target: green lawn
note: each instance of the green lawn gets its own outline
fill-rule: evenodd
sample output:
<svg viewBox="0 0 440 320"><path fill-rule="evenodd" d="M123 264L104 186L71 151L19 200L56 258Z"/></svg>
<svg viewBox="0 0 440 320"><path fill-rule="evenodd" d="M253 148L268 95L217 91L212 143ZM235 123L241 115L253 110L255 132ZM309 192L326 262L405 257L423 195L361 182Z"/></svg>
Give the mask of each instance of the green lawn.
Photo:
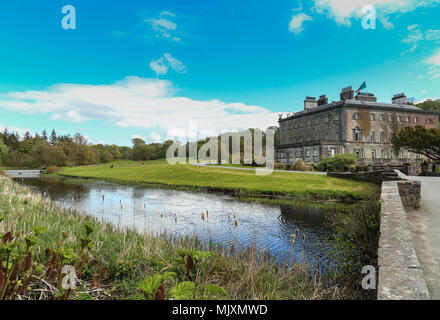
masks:
<svg viewBox="0 0 440 320"><path fill-rule="evenodd" d="M154 184L212 190L232 190L240 194L253 194L257 193L272 194L282 194L294 196L310 195L325 198L348 196L359 198L367 197L378 190L377 186L373 184L334 178L330 178L324 175L319 175L303 173L275 172L266 176L257 176L254 171L232 170L224 168L202 167L182 164L176 165L170 165L164 160L157 160L153 161L144 161L144 167L141 162L127 161L118 161L114 163L114 168L110 168L112 164L86 166L69 168L63 168L60 173L68 176L107 179L122 182Z"/></svg>

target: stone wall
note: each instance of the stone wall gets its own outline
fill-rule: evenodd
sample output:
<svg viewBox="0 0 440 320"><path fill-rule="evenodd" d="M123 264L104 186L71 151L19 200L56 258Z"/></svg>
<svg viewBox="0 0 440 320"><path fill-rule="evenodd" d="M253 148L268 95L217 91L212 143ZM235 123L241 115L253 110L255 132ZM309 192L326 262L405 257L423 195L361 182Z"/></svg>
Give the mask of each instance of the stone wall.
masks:
<svg viewBox="0 0 440 320"><path fill-rule="evenodd" d="M398 181L389 181L382 184L382 202L379 246L378 257L379 271L378 294L378 300L417 300L430 298L415 250L406 214L399 191ZM404 194L414 186L403 184L401 188Z"/></svg>
<svg viewBox="0 0 440 320"><path fill-rule="evenodd" d="M420 209L421 197L421 181L400 181L398 184L398 188L401 199L405 210L416 210Z"/></svg>
<svg viewBox="0 0 440 320"><path fill-rule="evenodd" d="M384 181L396 181L400 179L396 173L392 170L378 170L380 171L360 172L353 173L349 172L329 172L326 174L330 177L340 178L353 180L358 181L363 181L375 183L380 184Z"/></svg>

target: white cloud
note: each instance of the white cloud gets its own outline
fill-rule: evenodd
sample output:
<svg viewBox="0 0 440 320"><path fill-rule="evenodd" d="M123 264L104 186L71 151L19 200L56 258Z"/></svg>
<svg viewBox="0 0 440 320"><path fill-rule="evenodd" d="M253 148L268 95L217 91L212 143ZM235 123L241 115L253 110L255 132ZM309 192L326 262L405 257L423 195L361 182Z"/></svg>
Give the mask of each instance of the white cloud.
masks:
<svg viewBox="0 0 440 320"><path fill-rule="evenodd" d="M375 6L379 18L386 28L390 28L391 24L385 16L397 13L404 13L413 11L420 7L429 7L440 3L440 0L314 0L314 5L313 10L320 14L325 15L329 18L334 19L338 25L351 26L353 18L358 19L362 17L362 7L366 5L371 5Z"/></svg>
<svg viewBox="0 0 440 320"><path fill-rule="evenodd" d="M164 57L162 57L156 60L152 60L149 64L150 68L156 73L156 76L165 75L167 74L168 70L169 67L167 62Z"/></svg>
<svg viewBox="0 0 440 320"><path fill-rule="evenodd" d="M425 32L422 29L418 24L415 24L407 27L408 33L406 37L402 41L402 42L410 45L412 47L401 53L404 54L410 52L414 52L417 48L420 42L425 40L428 41L440 41L440 30L436 30L430 29Z"/></svg>
<svg viewBox="0 0 440 320"><path fill-rule="evenodd" d="M152 132L150 135L151 141L155 143L160 143L161 141L161 135L155 132Z"/></svg>
<svg viewBox="0 0 440 320"><path fill-rule="evenodd" d="M156 31L156 36L160 38L164 38L169 39L176 42L180 42L181 38L175 35L175 31L176 31L178 27L177 23L170 19L177 17L174 13L166 11L160 13L159 18L145 20L150 23L152 30Z"/></svg>
<svg viewBox="0 0 440 320"><path fill-rule="evenodd" d="M0 132L3 132L6 128L10 134L12 132L16 132L21 136L22 136L27 132L28 132L32 135L35 135L35 131L34 130L18 127L13 127L2 125L0 123Z"/></svg>
<svg viewBox="0 0 440 320"><path fill-rule="evenodd" d="M304 13L298 13L300 14L293 15L289 23L289 31L297 35L304 31L303 23L306 21L313 21L312 17Z"/></svg>
<svg viewBox="0 0 440 320"><path fill-rule="evenodd" d="M431 76L431 80L437 79L440 78L440 49L438 49L437 53L433 55L433 56L426 59L425 60L424 62L429 65L430 65L429 70L428 72L427 70L427 74Z"/></svg>
<svg viewBox="0 0 440 320"><path fill-rule="evenodd" d="M156 73L156 76L165 75L169 72L168 71L169 67L170 67L177 72L181 74L183 74L187 72L187 68L186 67L181 61L176 58L175 58L169 53L165 53L163 56L156 60L152 60L149 65L152 70Z"/></svg>
<svg viewBox="0 0 440 320"><path fill-rule="evenodd" d="M146 141L146 138L140 135L136 134L133 134L135 135L132 135L132 139L140 139L144 141Z"/></svg>
<svg viewBox="0 0 440 320"><path fill-rule="evenodd" d="M169 131L177 136L181 135L182 130L187 130L190 121L197 121L199 132L245 129L251 127L263 129L277 124L278 114L273 113L262 107L240 103L228 103L217 100L195 100L175 94L176 90L169 80L147 79L131 76L113 84L105 85L56 84L43 91L19 91L0 94L0 107L25 114L47 114L51 119L82 123L91 120L103 120L109 126L132 127L146 129L156 128L165 132Z"/></svg>
<svg viewBox="0 0 440 320"><path fill-rule="evenodd" d="M440 49L438 49L438 52L433 56L425 60L426 63L429 64L436 66L440 66Z"/></svg>

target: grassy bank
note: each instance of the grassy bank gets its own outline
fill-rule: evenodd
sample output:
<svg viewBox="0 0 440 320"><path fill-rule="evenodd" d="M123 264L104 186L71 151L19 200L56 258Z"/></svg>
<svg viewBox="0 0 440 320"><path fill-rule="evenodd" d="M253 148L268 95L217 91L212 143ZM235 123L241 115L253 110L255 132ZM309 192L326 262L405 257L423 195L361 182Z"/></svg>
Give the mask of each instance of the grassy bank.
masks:
<svg viewBox="0 0 440 320"><path fill-rule="evenodd" d="M29 251L39 262L35 266L35 277L30 278L29 289L19 297L23 299L54 298L50 294L51 290L56 291L56 282L60 279L53 279L54 283L38 273L39 268L50 259L47 252L57 252L63 263L68 263L77 266L83 252L87 252L88 256L81 279L81 286L69 294L72 299L139 299L148 296L137 287L144 278L155 279L169 272L173 273L170 280L162 280L165 291L164 299L179 297L179 291L189 283L196 284L190 298L197 299L211 298L220 299L306 299L333 298L333 291L322 287L318 282L314 282L302 263L289 266L276 266L266 259L258 260L256 250L252 248L241 253L234 254L234 246L224 253L216 247L206 248L195 239L172 239L166 235L141 235L131 230L117 230L111 224L102 223L85 215L68 210L60 209L42 195L32 194L28 189L12 182L9 178L0 177L0 238L0 256L7 274L6 257L10 245L12 252L16 252L15 259L20 259L18 242L20 237L26 237L26 248L30 239L34 239L38 229L44 227L45 231L38 235L38 239ZM95 284L98 271L93 271L94 265L104 267L106 271L99 286ZM85 236L84 228L85 224L89 230ZM208 292L204 290L197 288L209 288Z"/></svg>
<svg viewBox="0 0 440 320"><path fill-rule="evenodd" d="M295 199L318 200L336 199L341 200L358 200L368 198L379 189L377 185L328 177L324 175L317 175L304 173L274 172L270 175L258 176L253 171L235 170L224 168L205 167L181 164L177 165L169 165L164 159L144 162L124 161L115 162L112 169L111 164L86 166L69 168L63 168L60 174L70 177L92 178L103 179L115 182L160 187L220 192L228 193L239 196L265 197L269 196Z"/></svg>

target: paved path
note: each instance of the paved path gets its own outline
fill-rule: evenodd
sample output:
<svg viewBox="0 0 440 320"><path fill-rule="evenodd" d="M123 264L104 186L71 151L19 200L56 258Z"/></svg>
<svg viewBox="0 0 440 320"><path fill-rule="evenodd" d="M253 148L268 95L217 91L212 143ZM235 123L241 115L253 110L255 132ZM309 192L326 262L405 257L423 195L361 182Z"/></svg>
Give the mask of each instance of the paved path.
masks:
<svg viewBox="0 0 440 320"><path fill-rule="evenodd" d="M431 299L440 300L440 177L407 177L407 179L422 181L422 195L421 210L407 212L408 217L408 221L412 230L413 240L417 256L419 260L431 298Z"/></svg>
<svg viewBox="0 0 440 320"><path fill-rule="evenodd" d="M240 170L251 171L255 171L255 168L254 168L231 167L218 165L195 164L191 165L206 167L218 168L225 169ZM272 170L274 172L293 173L305 173L309 174L326 175L326 173L322 172L318 172L300 171L280 170ZM261 171L266 171L270 172L271 170L265 169L265 167L260 167L262 168L257 168Z"/></svg>

